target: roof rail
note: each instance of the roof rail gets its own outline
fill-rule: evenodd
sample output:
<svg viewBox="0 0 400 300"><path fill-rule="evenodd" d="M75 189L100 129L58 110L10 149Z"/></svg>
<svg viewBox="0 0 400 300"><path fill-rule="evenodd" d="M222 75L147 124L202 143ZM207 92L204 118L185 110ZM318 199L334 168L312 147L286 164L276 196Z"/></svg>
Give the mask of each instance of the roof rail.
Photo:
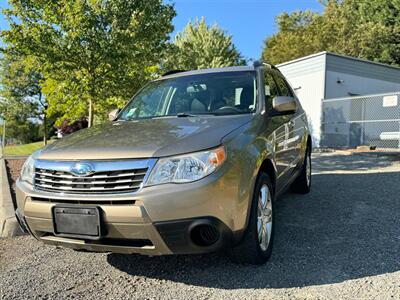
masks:
<svg viewBox="0 0 400 300"><path fill-rule="evenodd" d="M267 66L269 68L273 69L278 70L278 68L274 66L274 65L262 60L258 60L254 61L253 65L255 68L258 67L263 66Z"/></svg>
<svg viewBox="0 0 400 300"><path fill-rule="evenodd" d="M182 72L184 72L187 70L172 70L168 71L161 75L163 76L161 77L174 74Z"/></svg>

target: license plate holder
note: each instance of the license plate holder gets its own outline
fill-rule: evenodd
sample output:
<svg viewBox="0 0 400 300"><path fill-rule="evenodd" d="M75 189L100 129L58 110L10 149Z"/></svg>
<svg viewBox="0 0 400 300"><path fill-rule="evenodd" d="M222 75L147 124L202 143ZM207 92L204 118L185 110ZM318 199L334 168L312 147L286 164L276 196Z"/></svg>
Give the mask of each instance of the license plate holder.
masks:
<svg viewBox="0 0 400 300"><path fill-rule="evenodd" d="M52 209L54 231L54 235L56 236L96 240L101 239L101 213L99 207L76 207L60 205L55 205Z"/></svg>

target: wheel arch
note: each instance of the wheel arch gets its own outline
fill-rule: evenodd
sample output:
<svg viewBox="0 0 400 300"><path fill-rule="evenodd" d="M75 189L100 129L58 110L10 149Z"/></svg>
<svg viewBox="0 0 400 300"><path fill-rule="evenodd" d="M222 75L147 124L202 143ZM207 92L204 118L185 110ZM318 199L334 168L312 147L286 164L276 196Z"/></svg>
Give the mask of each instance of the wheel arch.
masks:
<svg viewBox="0 0 400 300"><path fill-rule="evenodd" d="M276 183L276 170L275 166L270 158L266 158L262 163L259 169L257 177L262 173L263 173L267 174L270 178L272 182L274 190L275 193Z"/></svg>
<svg viewBox="0 0 400 300"><path fill-rule="evenodd" d="M262 161L258 167L254 182L253 181L250 200L248 204L244 231L239 235L235 242L239 242L248 226L250 215L252 202L254 195L254 193L255 185L260 174L264 173L268 175L273 185L273 192L275 195L276 184L277 174L276 167L271 157L267 156Z"/></svg>

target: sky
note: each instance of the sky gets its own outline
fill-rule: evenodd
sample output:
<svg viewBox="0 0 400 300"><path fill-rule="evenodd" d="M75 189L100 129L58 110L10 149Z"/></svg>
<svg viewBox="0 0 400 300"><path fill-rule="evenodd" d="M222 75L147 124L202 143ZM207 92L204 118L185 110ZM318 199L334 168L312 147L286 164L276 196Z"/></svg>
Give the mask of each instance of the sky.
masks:
<svg viewBox="0 0 400 300"><path fill-rule="evenodd" d="M174 20L175 31L173 35L182 30L190 19L200 18L204 16L207 23L210 24L216 23L229 34L232 35L234 43L238 49L246 58L259 59L261 55L264 39L277 31L277 27L275 23L275 17L284 11L289 12L310 9L321 13L324 7L316 0L175 0L175 7L177 14Z"/></svg>
<svg viewBox="0 0 400 300"><path fill-rule="evenodd" d="M284 11L289 12L309 9L320 12L323 10L323 6L316 0L171 0L163 0L167 3L175 3L175 7L177 14L173 21L175 29L171 37L183 29L189 20L193 20L204 16L207 23L212 24L216 23L230 35L232 35L234 43L243 56L248 59L260 59L262 50L263 42L266 37L271 35L277 31L275 21L275 17ZM0 29L5 29L9 26L1 13L0 18ZM7 6L7 0L0 0L0 9Z"/></svg>

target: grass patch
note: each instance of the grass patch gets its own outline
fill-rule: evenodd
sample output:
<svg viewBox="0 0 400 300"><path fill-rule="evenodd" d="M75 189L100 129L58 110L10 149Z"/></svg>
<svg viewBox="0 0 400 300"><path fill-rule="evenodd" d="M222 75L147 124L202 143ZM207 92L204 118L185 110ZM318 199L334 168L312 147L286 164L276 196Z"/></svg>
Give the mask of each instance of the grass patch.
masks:
<svg viewBox="0 0 400 300"><path fill-rule="evenodd" d="M35 151L39 149L44 147L43 141L39 141L41 142L38 142L27 144L11 146L6 146L4 150L4 155L7 156L27 156L31 154ZM49 143L53 142L52 141L51 139L48 143Z"/></svg>

